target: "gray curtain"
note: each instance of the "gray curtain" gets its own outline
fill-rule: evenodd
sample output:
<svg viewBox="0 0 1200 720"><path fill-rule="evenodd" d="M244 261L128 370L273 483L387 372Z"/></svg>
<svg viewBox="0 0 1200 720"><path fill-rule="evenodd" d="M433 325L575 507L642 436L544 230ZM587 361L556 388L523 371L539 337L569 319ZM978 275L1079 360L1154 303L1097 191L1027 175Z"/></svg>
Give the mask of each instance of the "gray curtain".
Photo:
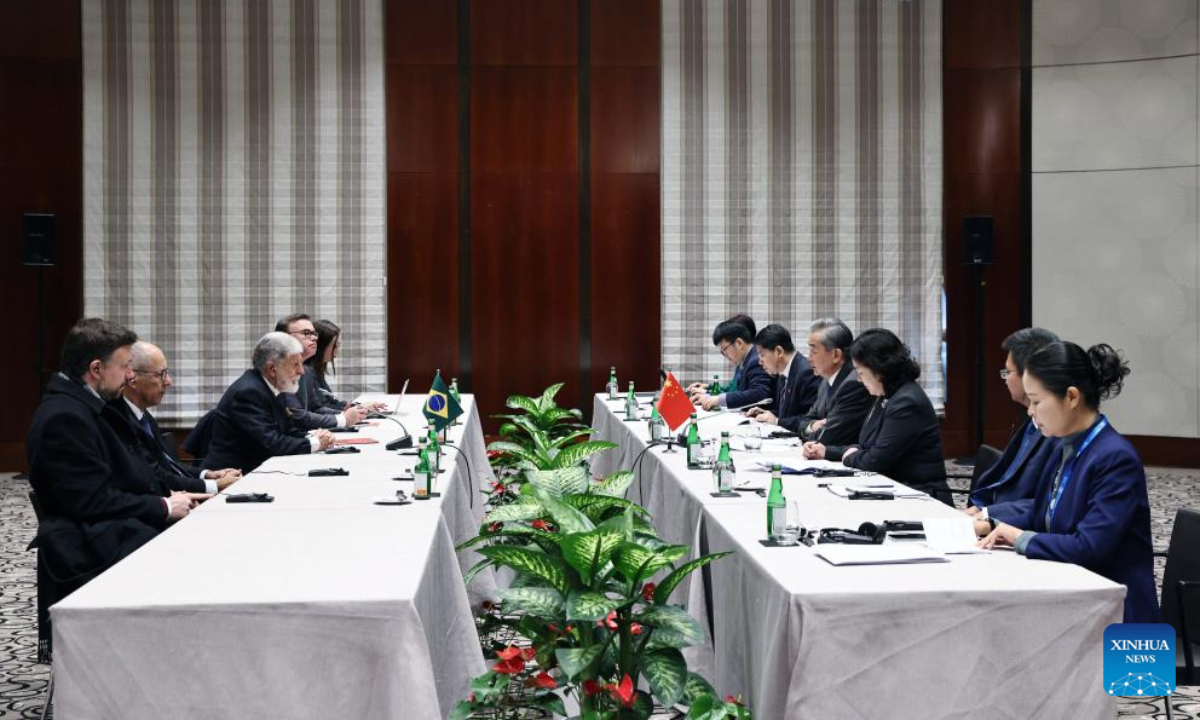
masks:
<svg viewBox="0 0 1200 720"><path fill-rule="evenodd" d="M337 364L334 385L345 392L382 389L385 381L385 202L382 8L379 0L83 0L84 89L85 312L120 321L163 348L178 382L157 415L171 425L191 423L214 404L229 382L249 366L251 347L283 314L301 311L336 321L344 329L343 359Z"/></svg>
<svg viewBox="0 0 1200 720"><path fill-rule="evenodd" d="M942 260L941 1L930 0L663 0L663 360L685 378L708 378L731 370L709 341L715 323L737 312L749 312L761 327L774 321L787 326L802 347L810 321L824 316L840 316L856 333L874 325L892 329L906 342L922 365L922 384L936 403L945 398L940 359Z"/></svg>

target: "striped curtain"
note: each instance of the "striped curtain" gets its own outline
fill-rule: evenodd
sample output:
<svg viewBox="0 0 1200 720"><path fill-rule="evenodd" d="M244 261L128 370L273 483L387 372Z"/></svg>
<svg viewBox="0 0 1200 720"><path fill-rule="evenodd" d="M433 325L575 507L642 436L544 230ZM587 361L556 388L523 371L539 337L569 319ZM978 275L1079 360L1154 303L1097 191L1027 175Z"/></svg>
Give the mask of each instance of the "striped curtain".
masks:
<svg viewBox="0 0 1200 720"><path fill-rule="evenodd" d="M839 316L856 332L876 325L892 329L908 344L922 366L922 383L935 403L945 398L940 356L942 264L941 6L940 0L663 0L663 361L693 380L731 371L710 343L711 331L719 321L737 312L748 312L760 325L783 323L802 346L812 319Z"/></svg>
<svg viewBox="0 0 1200 720"><path fill-rule="evenodd" d="M342 326L345 340L333 383L342 392L383 389L385 382L385 198L382 9L380 0L83 0L84 99L84 264L86 313L120 321L164 349L176 381L157 417L171 425L189 425L214 405L227 385L249 366L252 346L283 315L297 311L332 320Z"/></svg>

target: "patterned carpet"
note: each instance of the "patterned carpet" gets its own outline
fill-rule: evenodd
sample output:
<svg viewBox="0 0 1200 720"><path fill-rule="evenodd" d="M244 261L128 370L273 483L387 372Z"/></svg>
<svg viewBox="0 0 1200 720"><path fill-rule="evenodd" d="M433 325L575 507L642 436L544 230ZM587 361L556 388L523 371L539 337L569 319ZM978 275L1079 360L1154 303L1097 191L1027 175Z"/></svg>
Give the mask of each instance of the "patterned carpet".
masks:
<svg viewBox="0 0 1200 720"><path fill-rule="evenodd" d="M26 496L27 482L13 479L12 474L0 474L0 719L39 718L45 699L48 672L46 667L36 663L36 590L34 554L24 549L35 532L36 524ZM1186 470L1147 467L1155 547L1162 550L1167 547L1175 511L1182 506L1200 506L1200 470ZM1200 720L1200 687L1186 687L1172 698L1174 717L1180 720ZM1134 720L1166 718L1161 699L1154 702L1132 700L1120 702L1118 716L1123 719ZM949 463L948 468L953 472L970 472ZM1162 564L1160 560L1156 570L1161 585Z"/></svg>

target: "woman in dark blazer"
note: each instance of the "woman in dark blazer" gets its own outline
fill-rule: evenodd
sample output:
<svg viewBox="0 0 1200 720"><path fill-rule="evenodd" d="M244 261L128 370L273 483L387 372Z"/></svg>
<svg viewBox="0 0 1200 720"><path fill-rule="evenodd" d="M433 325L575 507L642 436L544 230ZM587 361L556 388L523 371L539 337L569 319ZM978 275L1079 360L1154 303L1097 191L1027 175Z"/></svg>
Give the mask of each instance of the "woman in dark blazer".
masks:
<svg viewBox="0 0 1200 720"><path fill-rule="evenodd" d="M804 444L804 457L839 460L846 466L879 473L950 504L951 500L946 478L939 422L932 404L916 381L921 370L906 347L893 332L883 329L870 329L861 334L851 346L850 356L858 377L875 401L860 432L857 444L847 446L829 445L813 442Z"/></svg>
<svg viewBox="0 0 1200 720"><path fill-rule="evenodd" d="M1074 563L1126 586L1124 622L1145 623L1160 622L1154 582L1149 508L1144 468L1135 450L1099 411L1100 401L1118 395L1129 367L1109 345L1095 345L1086 351L1072 342L1050 344L1029 358L1022 382L1030 400L1029 413L1044 435L1062 440L1051 466L1053 474L1040 485L1033 507L1006 523L977 522L977 530L991 530L980 542L980 547L1011 546L1026 557Z"/></svg>

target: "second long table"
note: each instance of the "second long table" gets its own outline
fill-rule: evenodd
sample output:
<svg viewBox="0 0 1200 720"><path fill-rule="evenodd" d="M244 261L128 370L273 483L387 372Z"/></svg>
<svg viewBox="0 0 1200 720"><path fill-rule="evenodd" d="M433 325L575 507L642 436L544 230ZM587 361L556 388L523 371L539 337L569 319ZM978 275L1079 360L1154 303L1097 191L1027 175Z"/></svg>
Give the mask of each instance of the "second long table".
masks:
<svg viewBox="0 0 1200 720"><path fill-rule="evenodd" d="M944 718L1113 718L1115 701L1102 691L1103 631L1108 624L1121 621L1124 587L1074 565L1027 559L1007 551L951 557L949 563L832 567L808 547L766 548L758 542L765 534L765 500L751 494L735 499L713 498L711 472L687 470L685 452L654 447L640 459L638 477L628 496L646 506L665 540L691 546L696 553L732 550L734 554L697 573L677 598L711 629L711 646L688 653L694 668L710 677L719 693L744 693L756 717L822 720L835 717ZM852 501L832 495L809 476L785 476L785 494L799 503L805 526L857 528L862 521L907 520L959 516L958 511L932 500ZM629 467L649 443L646 422L621 420L617 405L597 395L594 405L594 439L616 442L621 448L595 457L592 470L598 476ZM769 472L755 468L755 462L775 458L802 466L798 447L770 440L760 452L735 451L739 479L760 487L769 486ZM741 433L743 418L735 413L715 418L701 412L702 434L710 439L723 430Z"/></svg>

